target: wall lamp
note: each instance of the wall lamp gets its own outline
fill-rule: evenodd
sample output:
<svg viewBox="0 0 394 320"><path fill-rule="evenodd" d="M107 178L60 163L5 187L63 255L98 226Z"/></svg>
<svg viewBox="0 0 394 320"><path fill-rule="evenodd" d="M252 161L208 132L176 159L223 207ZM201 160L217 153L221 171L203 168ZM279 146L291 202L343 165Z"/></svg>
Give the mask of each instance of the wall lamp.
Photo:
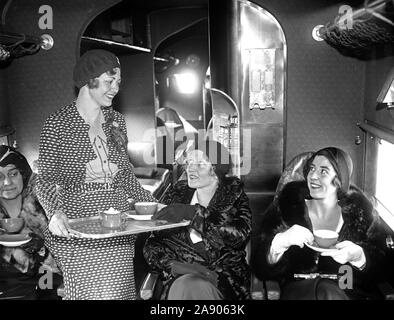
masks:
<svg viewBox="0 0 394 320"><path fill-rule="evenodd" d="M39 37L28 36L23 34L4 33L0 33L0 61L4 61L11 58L16 58L21 57L25 55L33 54L37 52L41 49L46 50L50 50L54 45L54 39L48 34L44 34Z"/></svg>

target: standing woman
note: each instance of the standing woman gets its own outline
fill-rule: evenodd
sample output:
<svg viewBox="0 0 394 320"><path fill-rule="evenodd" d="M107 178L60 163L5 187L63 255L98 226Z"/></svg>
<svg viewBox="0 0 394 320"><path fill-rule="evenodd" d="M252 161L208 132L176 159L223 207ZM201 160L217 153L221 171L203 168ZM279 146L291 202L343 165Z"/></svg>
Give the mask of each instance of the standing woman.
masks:
<svg viewBox="0 0 394 320"><path fill-rule="evenodd" d="M127 152L127 136L124 116L112 109L112 101L118 92L121 80L121 73L119 60L115 55L104 50L92 50L85 53L79 60L74 69L74 82L79 91L76 101L66 106L49 116L45 123L41 133L39 156L39 171L37 185L37 193L40 201L44 208L49 220L49 231L46 235L46 244L60 264L64 277L65 299L136 299L133 264L135 236L131 235L102 239L79 239L70 236L68 219L96 216L99 211L112 207L120 211L129 210L128 198L138 201L156 201L149 192L142 188L134 176Z"/></svg>

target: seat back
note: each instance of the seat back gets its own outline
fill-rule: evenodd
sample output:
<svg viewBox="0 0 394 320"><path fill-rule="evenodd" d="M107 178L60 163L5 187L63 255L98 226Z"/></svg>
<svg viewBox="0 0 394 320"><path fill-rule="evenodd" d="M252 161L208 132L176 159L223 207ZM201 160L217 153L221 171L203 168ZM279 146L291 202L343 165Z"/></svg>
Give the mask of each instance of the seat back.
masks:
<svg viewBox="0 0 394 320"><path fill-rule="evenodd" d="M176 151L179 146L185 141L186 137L185 133L184 126L178 114L175 110L166 107L158 109L156 113L156 121L158 133L157 140L158 162L167 166L172 166L175 160L176 156Z"/></svg>
<svg viewBox="0 0 394 320"><path fill-rule="evenodd" d="M292 158L286 166L280 178L276 188L275 195L274 199L276 200L279 194L287 183L294 181L300 181L304 180L303 170L304 166L313 153L314 152L304 152Z"/></svg>
<svg viewBox="0 0 394 320"><path fill-rule="evenodd" d="M285 185L290 182L295 181L300 181L304 180L303 169L307 161L313 153L311 152L305 152L296 156L289 161L284 170L278 182L273 201L277 201L279 195ZM280 297L280 287L278 281L266 280L262 281L257 279L255 275L252 275L252 286L251 291L253 300L278 300Z"/></svg>

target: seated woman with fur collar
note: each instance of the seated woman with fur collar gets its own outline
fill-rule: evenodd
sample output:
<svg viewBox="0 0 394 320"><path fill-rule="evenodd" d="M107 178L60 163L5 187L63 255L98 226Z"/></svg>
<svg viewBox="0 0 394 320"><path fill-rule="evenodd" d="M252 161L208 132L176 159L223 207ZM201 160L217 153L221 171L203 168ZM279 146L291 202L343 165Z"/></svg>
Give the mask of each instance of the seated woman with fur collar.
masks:
<svg viewBox="0 0 394 320"><path fill-rule="evenodd" d="M19 230L12 230L19 234L24 241L7 242L4 240L0 246L0 299L19 299L28 300L42 298L48 299L57 297L53 286L55 282L60 282L61 278L59 270L53 258L44 246L44 233L48 224L45 214L34 193L34 175L25 157L12 147L1 145L0 150L0 212L1 226L5 227L6 219L17 218L21 222ZM44 276L42 290L38 290L40 276ZM8 230L1 230L0 235ZM9 235L3 235L6 239Z"/></svg>
<svg viewBox="0 0 394 320"><path fill-rule="evenodd" d="M266 211L252 241L252 267L257 277L261 279L279 280L282 299L345 299L374 298L377 278L379 271L379 264L384 256L383 245L376 230L377 218L372 204L360 190L349 184L353 166L350 156L342 150L334 147L328 147L313 153L306 163L303 169L305 181L290 182L285 185L278 197ZM337 243L329 251L316 248L314 232L322 229L334 231L338 234ZM339 280L333 280L339 274Z"/></svg>
<svg viewBox="0 0 394 320"><path fill-rule="evenodd" d="M243 185L239 178L226 176L231 168L231 158L226 148L216 141L204 141L205 145L186 152L185 167L188 181L182 180L177 182L167 193L163 202L168 205L158 212L153 218L176 222L187 220L191 221L189 226L175 230L155 232L147 241L144 248L144 256L148 263L154 270L159 271L164 281L164 291L162 297L171 300L203 300L237 299L241 300L250 298L250 271L246 259L245 248L250 238L251 226L251 212L248 199L243 189Z"/></svg>

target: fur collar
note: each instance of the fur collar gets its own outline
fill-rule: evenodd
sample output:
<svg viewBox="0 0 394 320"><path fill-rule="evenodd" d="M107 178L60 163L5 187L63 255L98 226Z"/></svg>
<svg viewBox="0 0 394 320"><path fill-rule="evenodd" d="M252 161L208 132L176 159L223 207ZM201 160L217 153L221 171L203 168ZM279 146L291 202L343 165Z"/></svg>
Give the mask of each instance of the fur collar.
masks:
<svg viewBox="0 0 394 320"><path fill-rule="evenodd" d="M370 200L355 186L351 186L349 191L338 203L342 209L342 215L344 222L345 230L357 230L358 233L366 235L370 226L377 218L376 213ZM306 208L305 199L308 198L309 194L307 185L305 181L289 182L283 189L278 199L278 204L282 215L282 219L287 228L295 224L298 224L312 230L312 226ZM344 228L340 231L342 232Z"/></svg>
<svg viewBox="0 0 394 320"><path fill-rule="evenodd" d="M243 182L239 178L235 177L229 177L220 182L216 191L214 195L209 204L209 207L214 207L220 210L228 207L233 205L235 201L239 198L243 190ZM196 189L192 188L188 186L187 180L182 180L177 182L174 186L174 190L175 194L172 203L190 203L191 200Z"/></svg>

